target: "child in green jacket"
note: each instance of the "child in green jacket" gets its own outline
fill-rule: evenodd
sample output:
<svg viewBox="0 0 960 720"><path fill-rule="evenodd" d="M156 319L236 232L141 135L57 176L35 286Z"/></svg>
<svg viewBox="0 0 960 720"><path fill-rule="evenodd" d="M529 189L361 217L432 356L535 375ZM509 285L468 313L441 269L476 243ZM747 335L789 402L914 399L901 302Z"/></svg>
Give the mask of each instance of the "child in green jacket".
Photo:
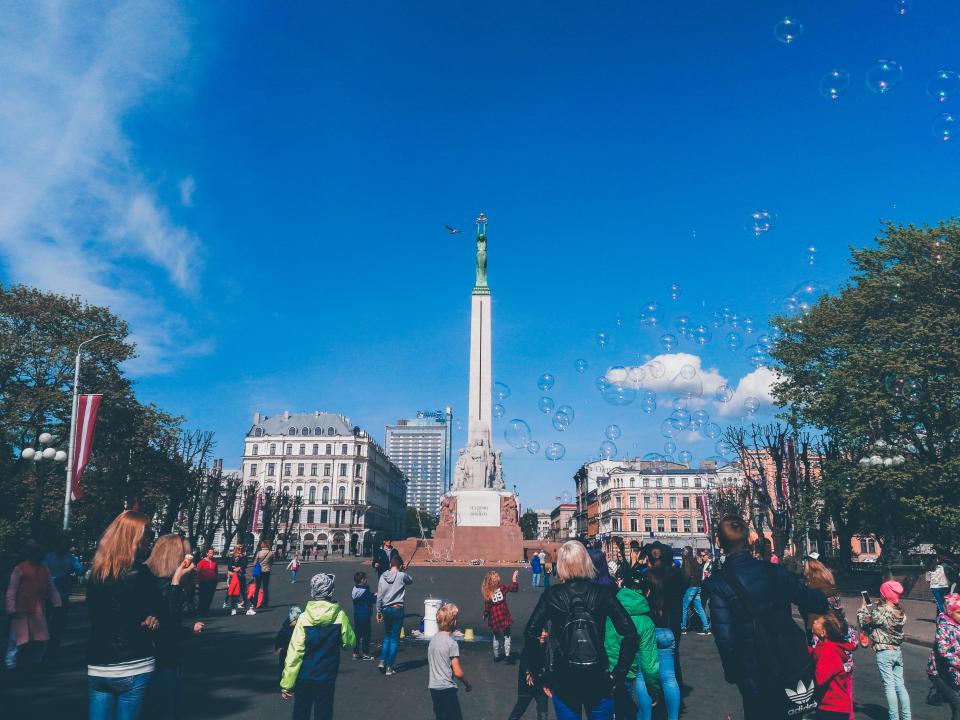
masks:
<svg viewBox="0 0 960 720"><path fill-rule="evenodd" d="M320 573L311 578L311 599L297 621L287 652L280 685L282 699L294 698L294 717L309 717L313 708L315 720L332 720L334 688L340 662L340 648L352 648L355 641L355 635L347 615L333 599L335 575Z"/></svg>
<svg viewBox="0 0 960 720"><path fill-rule="evenodd" d="M659 659L654 621L649 617L650 607L645 597L639 592L624 587L617 594L617 598L630 616L636 628L639 641L638 652L627 674L626 687L618 686L614 691L615 717L636 717L640 720L650 720L654 703L660 694ZM606 625L604 642L611 672L616 664L622 640L608 617ZM636 701L636 713L632 710Z"/></svg>

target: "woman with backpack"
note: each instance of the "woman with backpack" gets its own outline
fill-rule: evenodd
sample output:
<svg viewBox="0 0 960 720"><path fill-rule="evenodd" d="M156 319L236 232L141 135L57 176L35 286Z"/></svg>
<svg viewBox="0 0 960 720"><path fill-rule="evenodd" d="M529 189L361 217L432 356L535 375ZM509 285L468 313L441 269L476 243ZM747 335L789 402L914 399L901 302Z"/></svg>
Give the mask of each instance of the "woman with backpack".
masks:
<svg viewBox="0 0 960 720"><path fill-rule="evenodd" d="M553 700L557 720L579 720L582 710L593 720L610 720L613 715L613 688L624 684L638 648L638 635L631 618L609 588L594 584L596 569L585 547L577 541L568 541L561 546L557 554L556 572L562 583L545 590L531 616L525 630L525 643L531 653L531 673ZM622 639L616 664L610 672L604 645L607 618ZM551 643L554 649L553 667L547 669L544 650L539 642L541 631L551 623Z"/></svg>

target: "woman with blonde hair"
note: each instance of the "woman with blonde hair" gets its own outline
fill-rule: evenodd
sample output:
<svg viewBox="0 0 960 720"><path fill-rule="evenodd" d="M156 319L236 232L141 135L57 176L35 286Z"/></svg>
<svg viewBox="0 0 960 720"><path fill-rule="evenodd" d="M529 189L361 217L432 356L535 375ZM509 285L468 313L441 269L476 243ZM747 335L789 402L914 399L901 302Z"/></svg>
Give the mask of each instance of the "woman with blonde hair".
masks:
<svg viewBox="0 0 960 720"><path fill-rule="evenodd" d="M493 651L495 663L500 661L500 643L503 642L504 656L508 663L513 664L513 659L511 655L511 638L512 616L506 600L506 594L519 591L518 579L519 571L514 571L511 584L501 584L500 575L495 571L488 571L485 576L481 588L481 593L484 603L482 616L487 621L493 636Z"/></svg>
<svg viewBox="0 0 960 720"><path fill-rule="evenodd" d="M638 633L630 617L614 594L608 588L594 584L596 569L585 547L577 541L567 541L558 550L556 568L561 584L552 586L544 591L525 628L525 645L531 653L531 673L536 681L542 683L545 693L552 697L558 720L579 720L582 710L593 720L610 720L613 714L612 690L614 686L623 685L638 648ZM606 622L609 617L615 631L622 637L617 660L611 671L604 646ZM555 650L555 658L549 678L546 673L544 651L539 642L541 632L549 622L553 625L552 640Z"/></svg>
<svg viewBox="0 0 960 720"><path fill-rule="evenodd" d="M176 534L168 534L159 538L156 542L146 564L157 579L158 587L164 602L164 612L160 628L156 635L156 664L148 695L147 707L151 718L163 720L175 720L179 716L178 705L178 690L181 661L181 642L185 632L181 626L182 610L185 599L184 582L195 570L189 543L184 537ZM194 633L200 633L205 625L201 622L195 622L192 628Z"/></svg>
<svg viewBox="0 0 960 720"><path fill-rule="evenodd" d="M154 576L142 561L148 556L152 537L148 517L136 511L123 511L103 532L91 567L86 600L90 621L90 636L87 653L89 684L89 720L136 720L140 715L155 666L154 636L160 624L158 618L163 615L163 602Z"/></svg>

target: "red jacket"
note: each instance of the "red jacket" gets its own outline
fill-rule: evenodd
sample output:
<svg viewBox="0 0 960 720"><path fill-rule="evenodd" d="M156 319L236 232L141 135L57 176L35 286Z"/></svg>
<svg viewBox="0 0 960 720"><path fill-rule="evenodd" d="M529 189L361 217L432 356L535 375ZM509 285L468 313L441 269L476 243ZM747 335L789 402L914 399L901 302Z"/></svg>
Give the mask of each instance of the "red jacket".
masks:
<svg viewBox="0 0 960 720"><path fill-rule="evenodd" d="M848 713L853 712L853 702L851 685L845 663L849 662L850 654L857 646L851 642L838 643L830 640L821 640L812 650L815 663L815 679L820 710L833 712Z"/></svg>
<svg viewBox="0 0 960 720"><path fill-rule="evenodd" d="M210 561L204 558L197 565L197 583L214 582L218 581L218 567L216 561Z"/></svg>

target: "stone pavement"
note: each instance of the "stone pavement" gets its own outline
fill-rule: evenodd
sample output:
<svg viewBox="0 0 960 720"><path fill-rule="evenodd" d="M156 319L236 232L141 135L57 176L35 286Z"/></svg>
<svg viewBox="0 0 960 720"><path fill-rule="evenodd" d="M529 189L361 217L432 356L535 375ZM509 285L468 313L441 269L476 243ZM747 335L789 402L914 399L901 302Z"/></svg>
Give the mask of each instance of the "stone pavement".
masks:
<svg viewBox="0 0 960 720"><path fill-rule="evenodd" d="M319 569L337 574L337 598L348 609L353 573L362 568L375 580L372 568L348 559L321 563L310 562L301 566L299 583L291 586L287 572L275 571L271 589L275 606L252 617L219 615L210 619L206 631L186 644L181 691L181 718L289 718L293 707L279 698L276 660L272 653L272 640L291 603L304 604L308 596L308 578ZM334 717L358 720L400 720L433 718L427 683L426 643L408 638L400 647L398 674L388 679L376 671L376 663L353 661L348 653L343 654L336 694ZM86 682L82 648L86 635L84 611L81 604L73 609L63 659L41 675L0 674L0 717L69 720L86 718ZM741 720L739 697L734 688L725 684L712 638L689 634L682 639L681 654L687 687L685 720ZM415 581L408 591L407 630L415 628L426 596L452 600L460 606L464 626L486 635L481 619L480 582L487 568L414 566L410 571ZM516 697L517 667L494 663L488 642L461 643L463 664L476 689L468 695L461 690L460 696L466 720L506 719ZM885 720L887 715L879 677L870 650L859 650L856 655L855 694L858 700L857 719ZM904 650L907 682L913 701L913 717L917 720L943 719L949 716L949 709L924 704L928 686L924 670L929 650L910 644ZM530 572L520 571L521 593L509 596L518 650L524 625L541 592L530 587ZM382 626L374 626L374 641L382 639ZM505 568L501 573L506 582L514 568ZM527 717L533 718L535 710L529 708ZM223 600L220 592L215 607Z"/></svg>

